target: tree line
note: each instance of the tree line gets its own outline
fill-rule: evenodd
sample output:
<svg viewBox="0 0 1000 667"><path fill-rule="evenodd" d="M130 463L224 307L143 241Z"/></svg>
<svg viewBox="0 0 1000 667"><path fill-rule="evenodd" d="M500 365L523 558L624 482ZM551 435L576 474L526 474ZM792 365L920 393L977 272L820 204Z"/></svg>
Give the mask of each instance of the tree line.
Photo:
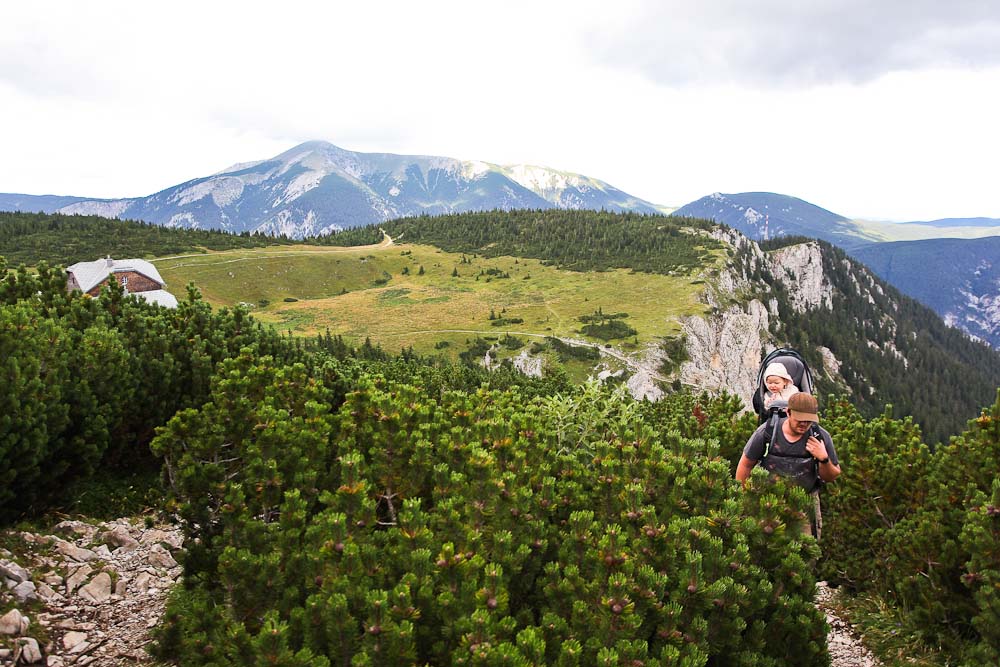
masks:
<svg viewBox="0 0 1000 667"><path fill-rule="evenodd" d="M715 226L710 221L642 214L550 209L544 210L489 211L435 216L418 216L336 233L327 242L345 245L359 245L377 242L383 230L399 242L429 244L450 252L476 253L491 257L506 255L537 259L560 268L577 271L603 271L623 267L639 272L684 274L706 264L713 252L721 249L722 245L706 233Z"/></svg>
<svg viewBox="0 0 1000 667"><path fill-rule="evenodd" d="M260 235L236 234L215 230L176 229L134 220L120 220L94 216L15 212L0 212L0 254L13 266L23 263L33 266L43 261L50 264L67 266L80 261L92 261L103 256L144 258L216 250L263 247L269 245L293 243L288 238Z"/></svg>

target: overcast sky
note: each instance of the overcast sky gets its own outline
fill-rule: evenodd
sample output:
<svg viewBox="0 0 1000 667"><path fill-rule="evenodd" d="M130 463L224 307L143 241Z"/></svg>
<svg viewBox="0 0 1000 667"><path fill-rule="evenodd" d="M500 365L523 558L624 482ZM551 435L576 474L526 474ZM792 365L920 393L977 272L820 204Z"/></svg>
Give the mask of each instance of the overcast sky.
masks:
<svg viewBox="0 0 1000 667"><path fill-rule="evenodd" d="M108 197L140 196L247 161L269 158L305 140L322 139L355 151L449 156L504 164L527 163L587 174L654 203L678 206L713 192L769 191L792 195L852 218L922 220L945 217L1000 216L1000 3L992 0L672 0L449 2L203 2L52 2L41 0L0 7L0 192Z"/></svg>

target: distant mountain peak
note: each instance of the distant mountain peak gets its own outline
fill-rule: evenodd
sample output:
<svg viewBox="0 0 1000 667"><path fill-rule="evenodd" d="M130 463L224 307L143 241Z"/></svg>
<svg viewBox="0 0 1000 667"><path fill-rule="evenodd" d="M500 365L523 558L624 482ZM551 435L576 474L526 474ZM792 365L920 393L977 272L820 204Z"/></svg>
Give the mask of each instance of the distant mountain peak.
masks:
<svg viewBox="0 0 1000 667"><path fill-rule="evenodd" d="M658 207L593 178L538 166L495 164L436 156L354 152L322 140L307 140L269 159L239 163L207 177L195 178L146 197L119 200L63 199L68 205L55 211L136 219L172 227L219 229L235 232L282 234L297 238L414 215L497 209L567 208L657 213Z"/></svg>
<svg viewBox="0 0 1000 667"><path fill-rule="evenodd" d="M861 243L871 241L857 225L845 217L827 210L796 197L770 192L749 192L730 194L715 192L673 211L672 215L686 216L708 219L728 225L755 240L765 240L783 236L798 235L826 240L844 247L856 246Z"/></svg>

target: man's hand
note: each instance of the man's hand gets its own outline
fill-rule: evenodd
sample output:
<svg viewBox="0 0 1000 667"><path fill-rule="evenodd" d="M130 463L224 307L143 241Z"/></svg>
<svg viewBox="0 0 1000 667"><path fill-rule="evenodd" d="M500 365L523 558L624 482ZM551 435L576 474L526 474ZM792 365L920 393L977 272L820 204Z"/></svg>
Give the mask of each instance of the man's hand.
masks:
<svg viewBox="0 0 1000 667"><path fill-rule="evenodd" d="M828 459L829 457L824 442L814 436L810 436L806 443L806 449L812 456L818 460Z"/></svg>

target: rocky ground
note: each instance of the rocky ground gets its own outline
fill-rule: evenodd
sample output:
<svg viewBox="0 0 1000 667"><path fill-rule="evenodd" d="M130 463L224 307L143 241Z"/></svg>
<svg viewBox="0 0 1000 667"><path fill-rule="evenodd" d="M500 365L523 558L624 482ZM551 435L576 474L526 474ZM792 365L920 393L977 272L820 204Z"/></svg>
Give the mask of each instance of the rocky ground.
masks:
<svg viewBox="0 0 1000 667"><path fill-rule="evenodd" d="M48 667L146 665L154 664L146 650L150 629L157 624L163 612L166 594L182 572L172 555L181 547L180 530L167 526L146 527L138 520L123 519L97 524L69 520L56 525L51 536L24 532L11 536L17 544L17 554L0 549L0 609L12 608L0 618L0 667L34 663ZM829 644L833 667L877 667L881 664L865 649L848 624L837 617L830 603L831 591L821 582L818 589L818 604L826 614L830 629Z"/></svg>
<svg viewBox="0 0 1000 667"><path fill-rule="evenodd" d="M12 536L18 554L0 549L0 609L12 608L0 618L0 665L35 664L51 667L141 665L153 664L145 648L150 640L149 629L156 625L163 612L166 593L182 573L172 554L181 546L180 530L165 526L146 527L141 523L124 519L95 525L78 521L65 521L57 525L50 536L23 532Z"/></svg>
<svg viewBox="0 0 1000 667"><path fill-rule="evenodd" d="M830 629L828 640L828 645L831 658L831 667L880 667L882 663L873 656L863 645L851 626L837 615L831 604L833 593L827 586L825 582L819 582L817 590L817 603L820 609L825 613Z"/></svg>

